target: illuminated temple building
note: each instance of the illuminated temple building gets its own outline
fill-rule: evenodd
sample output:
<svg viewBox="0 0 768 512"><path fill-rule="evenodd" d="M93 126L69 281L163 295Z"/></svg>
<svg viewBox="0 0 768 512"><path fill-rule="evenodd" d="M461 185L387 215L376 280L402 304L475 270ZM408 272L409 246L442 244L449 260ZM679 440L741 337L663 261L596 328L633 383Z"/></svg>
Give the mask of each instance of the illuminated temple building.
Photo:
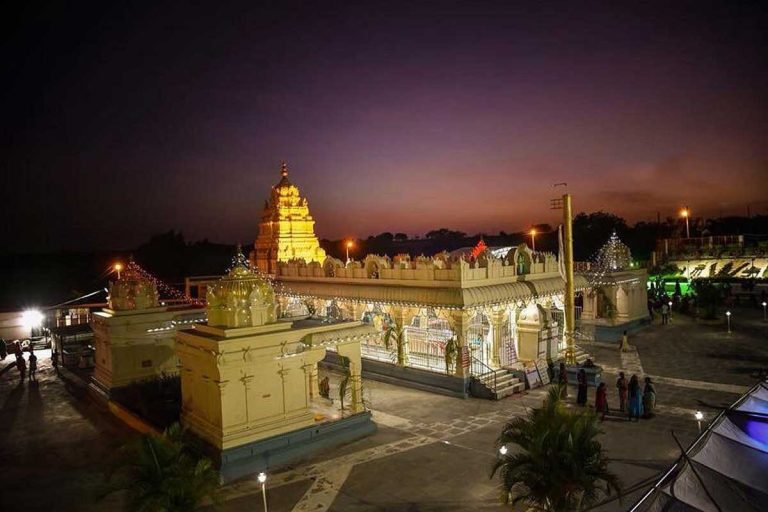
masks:
<svg viewBox="0 0 768 512"><path fill-rule="evenodd" d="M482 247L470 254L440 253L433 256L367 256L360 261L342 261L324 254L313 232L314 221L296 186L288 182L285 167L282 181L273 189L262 219L254 253L258 268L274 280L278 306L277 318L361 321L374 326L381 336L367 338L362 344L363 376L457 396L473 395L500 398L523 388L525 368L563 359L563 306L564 284L555 254L533 251L525 245L492 249ZM635 329L647 319L646 271L621 267L603 271L598 282L593 275L576 274L575 290L586 303L586 330L592 335L615 341L624 329ZM208 278L187 278L187 293L201 297L215 281ZM583 361L588 355L577 350L578 360ZM333 365L332 353L325 360Z"/></svg>
<svg viewBox="0 0 768 512"><path fill-rule="evenodd" d="M273 187L269 198L265 203L259 227L259 233L254 245L254 251L251 256L251 262L264 274L276 274L277 262L299 259L309 262L323 263L327 254L320 246L317 238L314 233L314 220L310 214L307 199L300 196L299 189L289 181L287 165L283 163L281 170L281 178L278 184Z"/></svg>

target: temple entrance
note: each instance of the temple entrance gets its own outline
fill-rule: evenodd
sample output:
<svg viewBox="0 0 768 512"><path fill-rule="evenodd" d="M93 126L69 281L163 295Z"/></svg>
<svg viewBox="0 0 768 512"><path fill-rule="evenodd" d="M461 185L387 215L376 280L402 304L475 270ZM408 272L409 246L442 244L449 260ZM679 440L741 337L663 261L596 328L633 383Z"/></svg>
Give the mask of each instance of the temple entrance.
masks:
<svg viewBox="0 0 768 512"><path fill-rule="evenodd" d="M447 320L438 316L434 308L422 308L417 315L412 318L411 324L405 327L409 350L409 365L437 371L446 371L445 352L446 341L455 336Z"/></svg>
<svg viewBox="0 0 768 512"><path fill-rule="evenodd" d="M470 352L472 360L472 374L481 374L490 371L493 359L492 355L491 324L487 316L482 313L477 313L472 319L467 330L467 337L466 342Z"/></svg>
<svg viewBox="0 0 768 512"><path fill-rule="evenodd" d="M515 318L515 310L509 310L501 326L501 334L499 352L499 363L501 367L508 367L516 364L518 360L517 351L517 344L518 340L517 333L517 324Z"/></svg>

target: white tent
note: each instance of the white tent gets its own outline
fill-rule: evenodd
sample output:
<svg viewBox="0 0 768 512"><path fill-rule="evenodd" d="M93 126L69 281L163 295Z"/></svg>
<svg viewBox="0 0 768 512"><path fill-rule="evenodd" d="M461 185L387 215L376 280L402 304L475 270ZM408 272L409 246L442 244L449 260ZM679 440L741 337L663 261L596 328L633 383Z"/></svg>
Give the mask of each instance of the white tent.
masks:
<svg viewBox="0 0 768 512"><path fill-rule="evenodd" d="M630 510L634 512L684 512L693 511L716 512L743 512L768 510L768 380L757 384L729 408L721 412L718 416L669 471Z"/></svg>

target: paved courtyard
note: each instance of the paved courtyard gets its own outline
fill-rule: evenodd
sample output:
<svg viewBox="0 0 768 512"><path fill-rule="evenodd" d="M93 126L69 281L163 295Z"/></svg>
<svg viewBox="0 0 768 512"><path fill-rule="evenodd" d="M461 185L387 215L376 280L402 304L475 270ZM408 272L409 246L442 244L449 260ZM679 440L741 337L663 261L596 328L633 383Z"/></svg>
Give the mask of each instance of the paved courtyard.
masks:
<svg viewBox="0 0 768 512"><path fill-rule="evenodd" d="M545 390L536 390L497 402L474 399L462 400L366 380L364 389L379 428L374 436L317 455L269 476L267 493L270 511L457 510L510 510L500 505L497 482L488 477L495 457L494 441L506 420L541 402ZM751 374L768 365L768 326L762 322L762 311L734 310L734 333L728 336L724 325L702 326L682 317L674 317L671 326L655 325L629 340L636 350L621 355L613 345L595 343L583 345L605 369L611 406L618 404L613 382L619 369L642 376L651 374L658 384L658 416L632 424L617 416L606 418L602 440L612 460L611 469L621 477L626 489L655 476L680 454L672 430L686 447L699 432L693 413L700 409L709 420L755 381ZM135 435L84 397L78 382L56 377L43 357L41 377L38 385L17 386L18 374L13 370L0 377L0 468L3 474L2 510L116 510L119 499L96 502L94 488L117 447ZM225 487L221 511L262 510L260 486L252 479L244 479ZM636 492L596 509L600 511L624 510L640 494ZM591 388L590 403L595 399Z"/></svg>

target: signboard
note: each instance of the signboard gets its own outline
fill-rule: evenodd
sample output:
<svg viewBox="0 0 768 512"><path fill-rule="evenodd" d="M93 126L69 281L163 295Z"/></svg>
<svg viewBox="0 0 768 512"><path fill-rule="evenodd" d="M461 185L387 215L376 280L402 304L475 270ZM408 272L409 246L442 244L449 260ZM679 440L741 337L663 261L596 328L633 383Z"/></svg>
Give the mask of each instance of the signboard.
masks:
<svg viewBox="0 0 768 512"><path fill-rule="evenodd" d="M534 389L542 386L542 383L539 374L538 368L534 365L530 365L524 367L525 374L525 378L528 385L529 389Z"/></svg>
<svg viewBox="0 0 768 512"><path fill-rule="evenodd" d="M548 385L550 382L548 367L546 359L541 358L536 360L536 365L542 385Z"/></svg>

